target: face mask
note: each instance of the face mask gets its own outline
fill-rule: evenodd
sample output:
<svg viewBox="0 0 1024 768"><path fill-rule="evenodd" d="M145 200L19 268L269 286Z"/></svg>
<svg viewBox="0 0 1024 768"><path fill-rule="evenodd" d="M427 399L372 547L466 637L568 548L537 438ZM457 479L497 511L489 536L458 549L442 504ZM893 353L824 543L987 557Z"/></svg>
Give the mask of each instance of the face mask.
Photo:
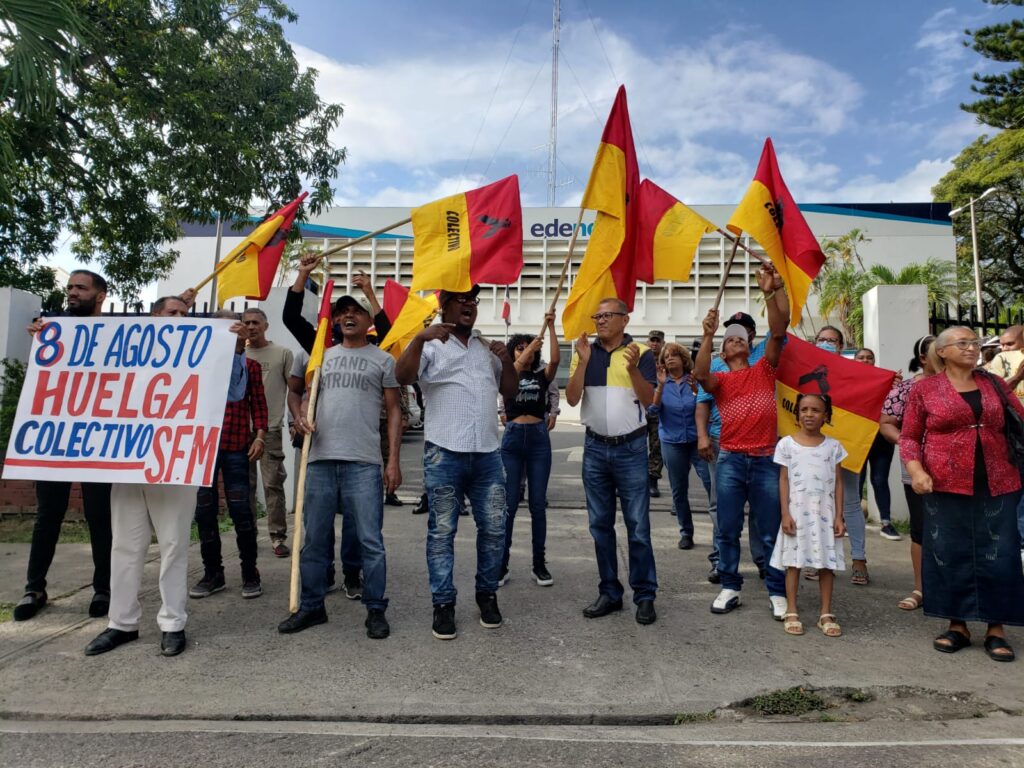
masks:
<svg viewBox="0 0 1024 768"><path fill-rule="evenodd" d="M820 341L816 343L817 347L823 350L833 353L837 352L838 348L836 344L830 341Z"/></svg>

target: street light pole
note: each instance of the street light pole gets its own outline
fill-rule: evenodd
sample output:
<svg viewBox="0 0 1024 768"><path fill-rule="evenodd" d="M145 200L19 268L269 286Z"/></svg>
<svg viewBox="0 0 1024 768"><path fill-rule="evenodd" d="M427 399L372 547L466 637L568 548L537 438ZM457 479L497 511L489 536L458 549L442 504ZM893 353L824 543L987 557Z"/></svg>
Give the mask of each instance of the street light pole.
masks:
<svg viewBox="0 0 1024 768"><path fill-rule="evenodd" d="M980 262L977 241L976 223L974 205L999 190L993 187L986 190L979 197L970 199L968 206L962 206L949 212L949 217L952 218L962 212L965 208L969 208L971 228L972 250L972 257L979 322L982 328L982 335L984 335L985 313L981 290Z"/></svg>

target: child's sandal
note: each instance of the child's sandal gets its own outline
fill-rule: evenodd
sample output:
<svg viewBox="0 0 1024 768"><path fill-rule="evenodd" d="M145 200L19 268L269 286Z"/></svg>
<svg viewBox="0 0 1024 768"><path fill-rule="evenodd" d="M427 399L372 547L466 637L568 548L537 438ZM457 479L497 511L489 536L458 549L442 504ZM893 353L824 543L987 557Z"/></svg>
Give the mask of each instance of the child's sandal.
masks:
<svg viewBox="0 0 1024 768"><path fill-rule="evenodd" d="M842 631L840 625L835 621L836 617L834 614L824 614L819 617L817 626L825 636L834 638L842 635ZM830 618L830 622L825 620Z"/></svg>
<svg viewBox="0 0 1024 768"><path fill-rule="evenodd" d="M906 611L912 611L921 607L923 599L922 591L917 590L913 590L910 595L900 600L898 604L899 608Z"/></svg>
<svg viewBox="0 0 1024 768"><path fill-rule="evenodd" d="M782 618L785 633L792 635L800 635L804 634L804 629L797 613L785 613Z"/></svg>

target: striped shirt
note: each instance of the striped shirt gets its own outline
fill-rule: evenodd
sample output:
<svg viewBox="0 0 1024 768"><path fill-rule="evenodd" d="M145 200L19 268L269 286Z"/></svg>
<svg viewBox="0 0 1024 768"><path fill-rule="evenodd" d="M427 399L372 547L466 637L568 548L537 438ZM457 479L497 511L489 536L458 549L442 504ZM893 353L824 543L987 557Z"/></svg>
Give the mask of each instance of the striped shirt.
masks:
<svg viewBox="0 0 1024 768"><path fill-rule="evenodd" d="M469 453L490 453L500 447L498 424L497 404L502 367L499 360L480 337L472 336L467 347L454 333L446 341L432 340L424 344L419 367L419 384L423 394L425 409L424 440L451 451Z"/></svg>

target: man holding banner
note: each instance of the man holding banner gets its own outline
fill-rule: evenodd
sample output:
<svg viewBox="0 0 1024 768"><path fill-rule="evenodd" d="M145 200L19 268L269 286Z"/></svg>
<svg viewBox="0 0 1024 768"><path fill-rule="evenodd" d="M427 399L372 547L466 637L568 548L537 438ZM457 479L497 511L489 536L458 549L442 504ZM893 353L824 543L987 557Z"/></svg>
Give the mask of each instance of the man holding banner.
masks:
<svg viewBox="0 0 1024 768"><path fill-rule="evenodd" d="M47 602L46 577L54 556L71 491L71 481L36 480L37 511L32 537L24 596L14 608L13 617L16 622L31 619ZM94 569L93 580L94 596L87 611L92 618L107 615L110 597L110 556L111 540L110 517L110 484L83 482L81 486L84 515L88 524ZM66 290L68 315L79 317L100 317L107 292L107 283L103 277L87 270L76 270L70 274ZM34 334L42 327L43 322L38 320L27 329Z"/></svg>
<svg viewBox="0 0 1024 768"><path fill-rule="evenodd" d="M199 435L178 431L171 444L161 448L155 437L151 449L160 464L168 463L167 471L147 472L147 482L113 483L111 493L111 512L113 543L111 555L111 597L108 628L86 645L85 654L91 656L105 653L137 638L142 611L138 596L151 535L155 531L160 549L160 589L162 604L156 620L162 631L161 651L164 656L175 656L184 651L186 644L188 554L191 525L196 503L196 487L203 484L202 478L187 468L183 477L174 473L174 461L191 450L194 456L202 441ZM227 401L237 401L246 395L247 376L244 353L235 353L227 389ZM157 318L183 319L188 316L188 304L181 297L160 298L154 305L152 315ZM181 402L183 409L193 396L198 398L198 379L189 379L170 408ZM242 323L235 323L229 330L244 340L246 332ZM178 356L175 367L190 365L192 357ZM202 476L213 476L212 457ZM216 440L220 431L214 429L209 435L210 440ZM180 323L182 332L197 326ZM148 407L162 407L150 397ZM175 322L160 325L163 332ZM169 334L157 332L157 339L174 334ZM121 395L122 406L128 398L128 393ZM195 359L197 368L203 360Z"/></svg>
<svg viewBox="0 0 1024 768"><path fill-rule="evenodd" d="M764 295L770 334L763 356L753 367L749 362L750 350L747 329L739 323L727 327L722 347L729 372L711 373L711 360L714 335L718 327L718 309L710 309L703 323L703 340L695 362L694 376L706 391L714 397L721 416L720 448L716 470L719 564L722 590L711 605L711 613L725 614L739 606L743 579L739 573L740 541L744 518L744 505L748 503L766 553L772 551L780 526L779 467L772 461L777 435L775 378L789 321L788 304L776 299L775 270L761 269L758 273L758 283ZM773 616L780 621L786 610L784 574L766 562L766 582Z"/></svg>

